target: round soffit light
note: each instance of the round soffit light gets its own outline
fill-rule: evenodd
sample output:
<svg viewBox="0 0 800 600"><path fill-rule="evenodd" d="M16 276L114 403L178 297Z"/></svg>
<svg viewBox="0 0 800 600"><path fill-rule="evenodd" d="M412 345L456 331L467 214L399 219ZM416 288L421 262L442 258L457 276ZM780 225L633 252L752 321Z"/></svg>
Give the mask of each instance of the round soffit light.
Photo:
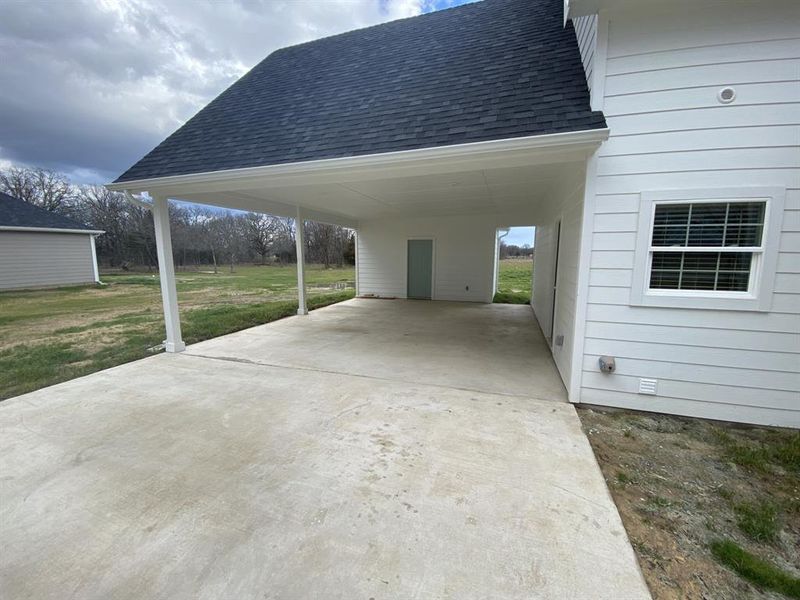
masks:
<svg viewBox="0 0 800 600"><path fill-rule="evenodd" d="M726 87L721 89L720 89L717 95L718 100L720 103L727 104L732 103L736 96L736 93L734 89L730 87Z"/></svg>

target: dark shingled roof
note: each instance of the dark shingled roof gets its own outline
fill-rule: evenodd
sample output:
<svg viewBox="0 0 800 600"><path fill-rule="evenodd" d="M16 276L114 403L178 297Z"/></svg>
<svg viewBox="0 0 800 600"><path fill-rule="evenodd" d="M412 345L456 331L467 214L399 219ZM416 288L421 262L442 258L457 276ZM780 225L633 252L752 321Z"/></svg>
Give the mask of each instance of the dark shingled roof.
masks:
<svg viewBox="0 0 800 600"><path fill-rule="evenodd" d="M22 200L0 192L0 227L42 228L63 229L77 229L91 231L95 229L70 218L48 211Z"/></svg>
<svg viewBox="0 0 800 600"><path fill-rule="evenodd" d="M605 128L604 114L590 110L588 92L573 25L563 26L563 0L487 0L346 33L275 51L120 177L118 182L185 174L451 145L489 140Z"/></svg>

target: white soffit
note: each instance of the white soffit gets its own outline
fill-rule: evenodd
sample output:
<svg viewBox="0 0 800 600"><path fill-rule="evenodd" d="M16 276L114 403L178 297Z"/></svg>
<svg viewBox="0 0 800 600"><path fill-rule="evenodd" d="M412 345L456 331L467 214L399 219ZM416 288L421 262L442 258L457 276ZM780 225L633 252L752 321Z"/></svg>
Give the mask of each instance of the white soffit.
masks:
<svg viewBox="0 0 800 600"><path fill-rule="evenodd" d="M608 135L607 129L565 134L558 134L357 157L243 169L111 184L106 187L161 195L205 204L291 216L299 205L307 210L307 218L356 227L357 221L387 217L490 213L498 214L528 209L544 198L553 183L567 177L582 177L586 159Z"/></svg>

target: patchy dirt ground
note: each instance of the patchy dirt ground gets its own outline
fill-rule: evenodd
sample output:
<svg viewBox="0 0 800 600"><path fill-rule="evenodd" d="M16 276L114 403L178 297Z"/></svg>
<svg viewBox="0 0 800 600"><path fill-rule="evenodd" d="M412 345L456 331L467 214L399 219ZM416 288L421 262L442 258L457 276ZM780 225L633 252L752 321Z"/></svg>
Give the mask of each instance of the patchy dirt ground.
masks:
<svg viewBox="0 0 800 600"><path fill-rule="evenodd" d="M777 593L759 589L717 561L708 546L715 540L732 540L749 552L783 570L789 576L800 577L800 433L772 428L747 427L653 414L582 409L578 412L637 554L647 582L655 599L694 599L785 598Z"/></svg>

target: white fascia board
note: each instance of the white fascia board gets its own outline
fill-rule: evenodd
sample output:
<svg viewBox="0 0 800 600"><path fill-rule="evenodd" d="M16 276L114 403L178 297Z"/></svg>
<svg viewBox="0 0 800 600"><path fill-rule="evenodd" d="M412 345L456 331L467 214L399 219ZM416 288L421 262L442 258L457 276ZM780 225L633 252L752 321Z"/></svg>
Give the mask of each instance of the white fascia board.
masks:
<svg viewBox="0 0 800 600"><path fill-rule="evenodd" d="M554 150L583 149L591 152L609 137L609 129L593 129L580 131L513 138L359 156L318 160L154 178L106 184L107 190L137 192L174 188L176 192L182 188L198 191L205 186L225 184L228 189L241 189L256 185L266 179L285 185L309 183L309 177L345 176L351 179L366 170L378 171L391 168L404 168L409 171L435 162L441 165L457 165L478 160L504 160L510 156L527 155L538 152L545 154Z"/></svg>
<svg viewBox="0 0 800 600"><path fill-rule="evenodd" d="M650 5L665 4L665 0L568 0L565 10L565 20L578 18L578 17L596 14L601 10L608 9L629 9L643 7Z"/></svg>
<svg viewBox="0 0 800 600"><path fill-rule="evenodd" d="M79 229L57 228L33 227L5 226L0 226L0 231L36 232L53 233L85 234L90 235L99 235L105 233L103 230L91 230Z"/></svg>

